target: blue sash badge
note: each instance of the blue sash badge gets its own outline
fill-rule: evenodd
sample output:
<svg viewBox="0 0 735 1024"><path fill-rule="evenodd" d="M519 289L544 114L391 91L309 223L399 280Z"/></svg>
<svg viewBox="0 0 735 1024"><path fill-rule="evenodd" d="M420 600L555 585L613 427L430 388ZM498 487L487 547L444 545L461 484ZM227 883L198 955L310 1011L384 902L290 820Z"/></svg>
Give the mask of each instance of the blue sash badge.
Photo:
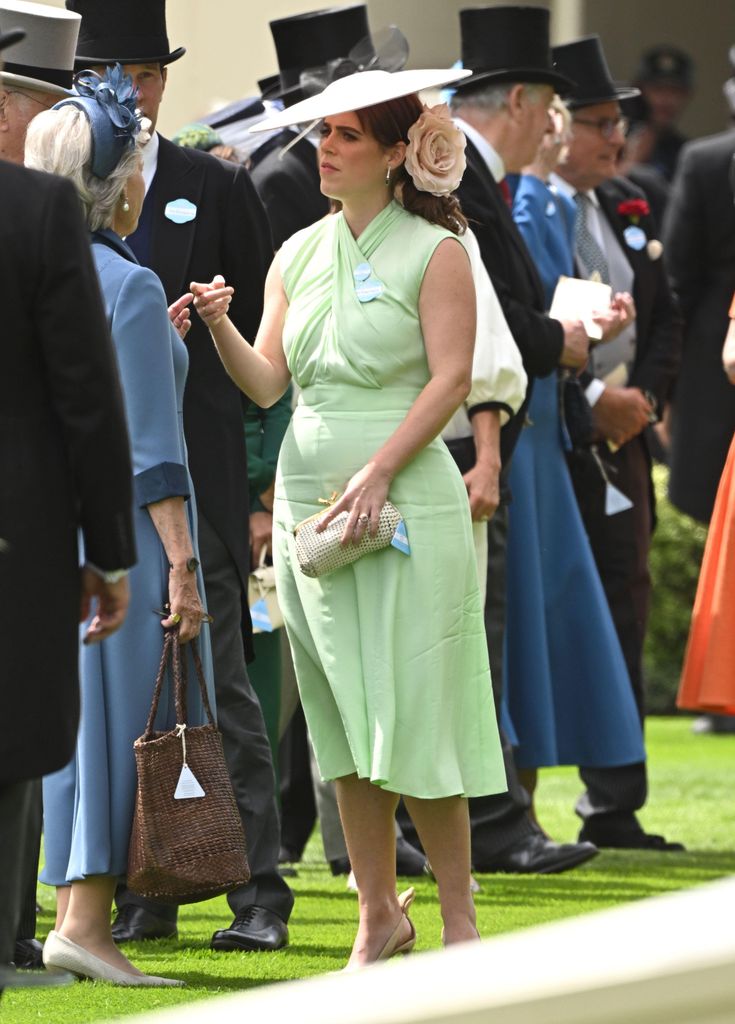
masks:
<svg viewBox="0 0 735 1024"><path fill-rule="evenodd" d="M265 632L273 632L273 626L268 611L265 599L262 598L251 607L250 611L253 627Z"/></svg>
<svg viewBox="0 0 735 1024"><path fill-rule="evenodd" d="M647 237L645 233L640 227L634 225L630 225L624 229L624 237L628 246L636 251L642 250L646 245L647 241Z"/></svg>
<svg viewBox="0 0 735 1024"><path fill-rule="evenodd" d="M406 555L410 555L411 553L404 520L401 519L397 526L390 544Z"/></svg>
<svg viewBox="0 0 735 1024"><path fill-rule="evenodd" d="M164 212L166 218L177 224L182 224L187 223L195 219L197 214L197 206L185 198L181 198L167 202Z"/></svg>

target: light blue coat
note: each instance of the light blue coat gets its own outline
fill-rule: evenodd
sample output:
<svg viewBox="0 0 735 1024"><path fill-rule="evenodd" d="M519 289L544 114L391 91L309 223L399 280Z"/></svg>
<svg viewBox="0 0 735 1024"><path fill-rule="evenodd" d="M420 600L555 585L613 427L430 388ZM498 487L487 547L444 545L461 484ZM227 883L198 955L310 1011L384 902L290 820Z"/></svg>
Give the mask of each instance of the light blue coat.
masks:
<svg viewBox="0 0 735 1024"><path fill-rule="evenodd" d="M188 364L187 349L170 323L162 284L152 271L139 265L128 247L111 230L93 234L92 249L119 366L131 444L135 486L134 516L138 562L129 575L131 598L126 622L116 634L97 645L80 647L82 714L75 756L64 769L44 779L45 848L46 862L41 880L53 886L92 875L125 875L136 787L133 741L144 732L162 648L161 616L153 613L167 602L169 568L167 558L146 506L169 497L184 496L196 553L196 515L183 431L183 394ZM188 724L200 724L204 719L193 664L189 661ZM176 722L168 680L156 720L156 729L171 729ZM210 702L214 705L209 637L205 625L199 640ZM201 572L197 573L198 587L206 606Z"/></svg>

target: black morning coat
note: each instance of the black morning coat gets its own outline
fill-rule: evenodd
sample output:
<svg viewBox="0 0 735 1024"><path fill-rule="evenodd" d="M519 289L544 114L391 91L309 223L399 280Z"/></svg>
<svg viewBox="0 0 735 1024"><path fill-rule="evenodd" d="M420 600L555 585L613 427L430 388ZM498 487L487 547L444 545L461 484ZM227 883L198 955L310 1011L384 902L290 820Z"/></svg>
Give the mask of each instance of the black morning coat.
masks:
<svg viewBox="0 0 735 1024"><path fill-rule="evenodd" d="M602 212L610 224L624 253L634 272L633 296L636 310L636 353L628 384L655 395L657 411L660 415L668 398L679 367L681 355L681 320L667 281L658 232L651 213L643 215L634 225L630 215L619 213L620 204L632 199L645 199L644 193L626 178L613 178L603 183L595 190ZM626 240L625 231L630 226L638 226L646 236L646 244L640 249L631 247ZM650 242L659 242L659 246L650 246Z"/></svg>
<svg viewBox="0 0 735 1024"><path fill-rule="evenodd" d="M182 148L159 136L158 168L146 199L150 221L149 254L140 261L154 270L161 279L169 304L189 289L190 281L209 282L218 273L235 289L229 316L244 338L253 343L262 316L264 284L273 253L267 217L246 169L191 148ZM243 589L243 614L247 623L247 579L249 571L249 518L247 462L243 417L245 398L223 368L206 325L192 312L192 326L186 338L190 362L184 397L184 423L190 469L199 508L227 547L238 569ZM183 199L191 206L182 205L193 218L178 224L173 218Z"/></svg>
<svg viewBox="0 0 735 1024"><path fill-rule="evenodd" d="M275 248L279 249L285 240L297 231L308 226L324 217L329 211L329 200L321 193L317 151L310 141L302 139L281 157L281 151L295 137L291 131L284 131L270 139L254 154L251 175L253 181L267 212Z"/></svg>
<svg viewBox="0 0 735 1024"><path fill-rule="evenodd" d="M735 129L688 144L681 153L664 224L665 259L672 287L681 307L685 325L682 364L674 395L670 495L676 506L703 522L709 522L719 481L735 428L735 388L730 384L722 368L721 350L728 325L728 314L735 287L735 207L733 199L732 161L735 150Z"/></svg>
<svg viewBox="0 0 735 1024"><path fill-rule="evenodd" d="M501 454L506 474L510 457L523 425L532 386L532 378L546 376L557 367L563 348L563 329L560 323L544 314L545 301L543 287L534 263L500 190L484 160L469 138L466 147L467 167L457 194L470 227L477 237L483 261L494 286L512 334L520 352L529 378L529 385L525 402L519 411L501 430Z"/></svg>
<svg viewBox="0 0 735 1024"><path fill-rule="evenodd" d="M132 517L132 477L125 416L116 363L78 197L70 182L0 161L0 284L3 312L0 388L0 644L4 656L0 677L0 785L37 777L64 767L74 753L79 711L78 667L80 590L78 531L83 533L86 559L105 571L130 567L136 561Z"/></svg>

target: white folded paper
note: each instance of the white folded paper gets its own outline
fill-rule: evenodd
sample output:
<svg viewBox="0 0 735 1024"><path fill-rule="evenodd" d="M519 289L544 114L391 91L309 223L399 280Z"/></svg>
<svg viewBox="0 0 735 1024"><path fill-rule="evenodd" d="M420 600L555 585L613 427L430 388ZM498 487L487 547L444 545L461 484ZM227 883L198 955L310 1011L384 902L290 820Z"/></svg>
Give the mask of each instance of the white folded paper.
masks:
<svg viewBox="0 0 735 1024"><path fill-rule="evenodd" d="M610 285L600 282L568 277L561 275L555 290L549 316L559 320L581 320L590 339L600 340L602 336L602 329L593 319L593 314L603 312L609 308L612 297L612 290Z"/></svg>

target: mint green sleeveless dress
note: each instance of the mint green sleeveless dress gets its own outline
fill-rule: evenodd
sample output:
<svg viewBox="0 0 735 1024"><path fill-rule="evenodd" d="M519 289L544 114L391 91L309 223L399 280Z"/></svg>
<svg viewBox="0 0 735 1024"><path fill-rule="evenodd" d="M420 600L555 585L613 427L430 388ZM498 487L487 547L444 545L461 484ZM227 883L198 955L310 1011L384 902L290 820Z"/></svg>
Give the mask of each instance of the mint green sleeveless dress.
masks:
<svg viewBox="0 0 735 1024"><path fill-rule="evenodd" d="M391 791L419 798L484 795L505 791L506 784L496 724L467 493L460 474L440 437L432 441L394 478L388 496L404 516L411 556L390 546L320 579L307 578L298 568L292 530L297 523L321 509L318 500L341 490L400 424L430 377L418 314L418 301L423 275L437 245L451 234L409 213L393 201L355 241L341 212L293 235L280 250L280 267L288 302L283 338L288 365L302 393L281 449L275 486L274 541L278 593L292 650L301 698L322 778L333 779L353 773ZM373 301L359 301L354 270L365 262L384 288Z"/></svg>

